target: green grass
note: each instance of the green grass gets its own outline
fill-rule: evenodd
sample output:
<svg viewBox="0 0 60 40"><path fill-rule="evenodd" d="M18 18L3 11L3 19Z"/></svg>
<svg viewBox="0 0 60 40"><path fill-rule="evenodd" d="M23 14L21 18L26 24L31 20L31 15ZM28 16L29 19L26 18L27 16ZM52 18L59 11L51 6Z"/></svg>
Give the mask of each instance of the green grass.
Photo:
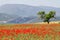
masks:
<svg viewBox="0 0 60 40"><path fill-rule="evenodd" d="M60 35L55 34L57 35L50 35L46 34L43 38L43 35L37 36L39 35L33 34L18 34L20 35L12 36L8 36L4 35L1 40L5 40L3 39L8 38L8 40L11 40L9 39L13 38L16 40L51 40L55 39L56 40L60 40ZM12 40L13 40L14 39L12 39Z"/></svg>

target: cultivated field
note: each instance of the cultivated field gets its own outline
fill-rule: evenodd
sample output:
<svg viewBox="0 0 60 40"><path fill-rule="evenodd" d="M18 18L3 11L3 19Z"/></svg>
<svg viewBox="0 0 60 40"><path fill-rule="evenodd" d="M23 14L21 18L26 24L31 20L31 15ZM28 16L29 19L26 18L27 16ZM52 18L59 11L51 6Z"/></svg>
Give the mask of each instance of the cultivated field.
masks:
<svg viewBox="0 0 60 40"><path fill-rule="evenodd" d="M0 40L60 40L60 24L0 24Z"/></svg>

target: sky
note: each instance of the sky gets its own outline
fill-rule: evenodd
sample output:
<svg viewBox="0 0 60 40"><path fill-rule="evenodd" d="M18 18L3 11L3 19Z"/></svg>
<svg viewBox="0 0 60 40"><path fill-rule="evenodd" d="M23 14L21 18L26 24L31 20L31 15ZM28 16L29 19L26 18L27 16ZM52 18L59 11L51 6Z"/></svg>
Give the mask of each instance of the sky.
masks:
<svg viewBox="0 0 60 40"><path fill-rule="evenodd" d="M0 6L4 5L5 4L24 4L34 6L48 6L55 7L59 7L60 9L60 0L0 0Z"/></svg>

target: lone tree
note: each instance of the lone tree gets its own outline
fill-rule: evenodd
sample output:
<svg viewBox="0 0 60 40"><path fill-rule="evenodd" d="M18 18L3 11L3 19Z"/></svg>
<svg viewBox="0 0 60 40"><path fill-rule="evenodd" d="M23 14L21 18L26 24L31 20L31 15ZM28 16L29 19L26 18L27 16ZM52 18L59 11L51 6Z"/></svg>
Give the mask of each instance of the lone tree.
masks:
<svg viewBox="0 0 60 40"><path fill-rule="evenodd" d="M45 11L40 11L36 14L40 17L39 18L43 19L43 22L48 22L49 25L49 23L51 18L55 18L56 11L55 13L55 11L51 11L47 14L46 15Z"/></svg>

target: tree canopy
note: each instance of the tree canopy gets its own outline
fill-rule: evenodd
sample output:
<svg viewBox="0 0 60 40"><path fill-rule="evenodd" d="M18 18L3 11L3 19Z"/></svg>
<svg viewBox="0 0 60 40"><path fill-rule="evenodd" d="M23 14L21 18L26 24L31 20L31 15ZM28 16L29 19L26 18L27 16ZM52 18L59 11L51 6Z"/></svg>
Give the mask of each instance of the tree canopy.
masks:
<svg viewBox="0 0 60 40"><path fill-rule="evenodd" d="M36 14L42 19L43 19L44 22L49 22L47 23L51 22L49 21L51 18L55 18L55 16L56 12L54 11L50 11L49 13L45 13L45 11L40 11Z"/></svg>

